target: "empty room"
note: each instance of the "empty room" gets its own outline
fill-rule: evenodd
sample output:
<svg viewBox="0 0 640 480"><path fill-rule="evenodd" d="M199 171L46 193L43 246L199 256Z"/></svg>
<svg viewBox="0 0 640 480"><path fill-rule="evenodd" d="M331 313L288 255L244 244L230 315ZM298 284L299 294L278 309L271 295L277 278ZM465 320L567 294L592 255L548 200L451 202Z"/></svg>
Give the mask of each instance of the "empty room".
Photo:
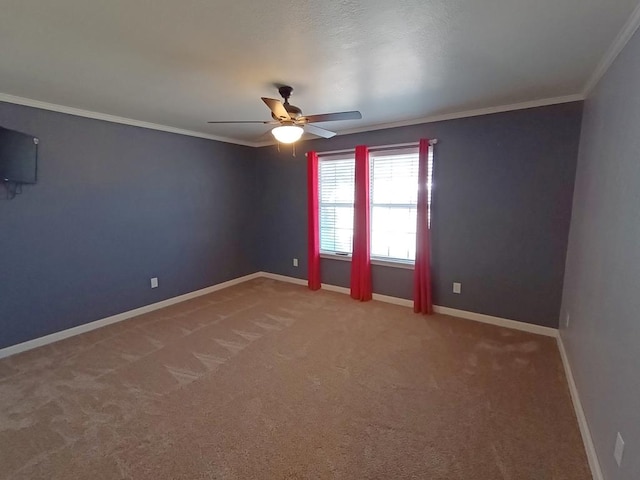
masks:
<svg viewBox="0 0 640 480"><path fill-rule="evenodd" d="M0 31L0 479L317 479L638 480L640 476L640 294L640 136L640 6L637 0L417 0L389 1L232 0L81 1L1 0Z"/></svg>

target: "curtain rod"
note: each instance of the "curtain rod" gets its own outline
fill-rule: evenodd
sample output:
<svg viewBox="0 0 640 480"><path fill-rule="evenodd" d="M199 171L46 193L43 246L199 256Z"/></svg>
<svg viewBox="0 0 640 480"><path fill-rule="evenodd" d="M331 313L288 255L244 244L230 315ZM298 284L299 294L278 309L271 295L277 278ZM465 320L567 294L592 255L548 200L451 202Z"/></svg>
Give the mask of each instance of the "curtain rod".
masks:
<svg viewBox="0 0 640 480"><path fill-rule="evenodd" d="M419 144L419 142L413 142L409 143L406 143L387 145L372 147L368 150L373 151L386 150L395 148L412 147L417 147ZM322 156L339 154L346 153L351 153L355 151L355 147L350 149L336 150L332 151L318 152L318 156ZM438 138L434 139L430 139L429 142L430 145L434 145L438 143Z"/></svg>

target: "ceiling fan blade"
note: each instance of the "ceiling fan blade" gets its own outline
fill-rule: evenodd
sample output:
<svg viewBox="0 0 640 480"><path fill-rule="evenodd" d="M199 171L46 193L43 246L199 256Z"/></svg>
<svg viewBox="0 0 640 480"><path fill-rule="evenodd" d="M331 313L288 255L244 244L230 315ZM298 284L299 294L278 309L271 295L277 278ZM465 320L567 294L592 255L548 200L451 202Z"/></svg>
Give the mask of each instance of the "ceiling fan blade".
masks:
<svg viewBox="0 0 640 480"><path fill-rule="evenodd" d="M319 114L315 115L305 116L306 122L312 123L321 122L331 121L350 120L355 120L362 119L362 114L358 111L349 111L347 112L340 112L324 114Z"/></svg>
<svg viewBox="0 0 640 480"><path fill-rule="evenodd" d="M267 130L266 132L259 136L256 140L258 142L265 142L274 140L274 138L271 132L271 130Z"/></svg>
<svg viewBox="0 0 640 480"><path fill-rule="evenodd" d="M289 114L286 110L283 104L278 100L269 98L261 97L263 101L269 108L275 116L277 118L281 120L292 120Z"/></svg>
<svg viewBox="0 0 640 480"><path fill-rule="evenodd" d="M314 125L307 124L304 126L304 130L308 133L325 138L331 138L337 135L336 134L336 133Z"/></svg>
<svg viewBox="0 0 640 480"><path fill-rule="evenodd" d="M280 122L272 121L209 121L206 123L211 124L276 124Z"/></svg>

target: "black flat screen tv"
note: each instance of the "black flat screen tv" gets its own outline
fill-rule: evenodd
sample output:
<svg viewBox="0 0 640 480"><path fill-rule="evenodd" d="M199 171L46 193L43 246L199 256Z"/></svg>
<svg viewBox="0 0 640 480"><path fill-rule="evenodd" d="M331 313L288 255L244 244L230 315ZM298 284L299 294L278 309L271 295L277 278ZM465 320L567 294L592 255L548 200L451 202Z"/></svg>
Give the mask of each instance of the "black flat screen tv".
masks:
<svg viewBox="0 0 640 480"><path fill-rule="evenodd" d="M18 184L35 184L37 181L37 165L38 139L26 134L5 128L0 127L0 182L4 182Z"/></svg>

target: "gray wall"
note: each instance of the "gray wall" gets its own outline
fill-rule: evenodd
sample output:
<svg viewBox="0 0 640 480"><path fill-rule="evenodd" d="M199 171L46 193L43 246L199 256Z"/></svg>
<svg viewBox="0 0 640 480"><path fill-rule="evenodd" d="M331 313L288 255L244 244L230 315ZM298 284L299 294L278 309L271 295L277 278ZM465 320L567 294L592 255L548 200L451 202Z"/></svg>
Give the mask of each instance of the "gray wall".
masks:
<svg viewBox="0 0 640 480"><path fill-rule="evenodd" d="M23 194L10 201L4 199L4 191L0 190L0 348L35 338L185 293L256 271L254 240L255 210L255 149L94 120L4 103L0 103L0 125L39 136L39 184L25 187ZM152 290L149 281L152 276L159 276L160 288Z"/></svg>
<svg viewBox="0 0 640 480"><path fill-rule="evenodd" d="M439 138L435 153L435 182L433 228L433 264L435 304L552 327L558 325L573 186L581 123L582 102L573 103L336 137L330 140L312 140L299 145L296 159L284 147L280 153L273 147L262 147L258 167L261 213L261 268L266 271L303 278L307 276L306 150L325 151L348 148L363 143L371 146L417 141L420 137ZM374 292L406 298L412 297L412 271L379 266L373 266ZM349 284L349 263L335 260L323 260L321 266L323 282L345 286ZM453 281L462 282L462 295L452 294ZM293 257L300 258L300 268L292 267Z"/></svg>
<svg viewBox="0 0 640 480"><path fill-rule="evenodd" d="M557 325L572 188L582 105L577 103L339 137L306 142L295 158L287 151L278 152L274 147L255 149L82 118L0 102L0 125L40 137L40 181L14 200L0 200L0 348L112 315L259 270L306 278L306 150L349 148L361 143L376 145L413 141L421 137L438 137L433 239L436 304L550 326ZM389 295L411 298L413 271L377 266L373 270L374 291ZM323 280L328 283L348 286L349 262L322 260ZM463 295L451 294L452 281L463 282ZM159 276L161 288L149 289L149 277ZM300 258L300 268L292 267L292 257Z"/></svg>
<svg viewBox="0 0 640 480"><path fill-rule="evenodd" d="M586 102L576 180L562 311L562 335L601 465L607 480L637 480L640 476L640 155L640 34L636 33ZM619 430L626 443L622 468L618 468L613 457L615 438ZM570 316L568 329L565 324L567 312Z"/></svg>

